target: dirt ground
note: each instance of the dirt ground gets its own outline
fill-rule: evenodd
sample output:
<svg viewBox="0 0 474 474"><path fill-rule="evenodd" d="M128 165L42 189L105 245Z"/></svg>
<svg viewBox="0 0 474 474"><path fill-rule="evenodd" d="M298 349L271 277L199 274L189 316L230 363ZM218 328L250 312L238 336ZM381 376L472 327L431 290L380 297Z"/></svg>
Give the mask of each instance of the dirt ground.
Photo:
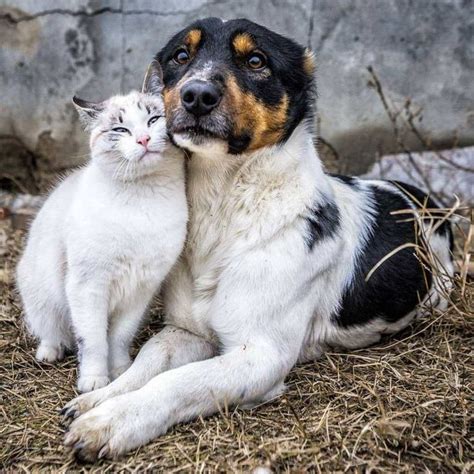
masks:
<svg viewBox="0 0 474 474"><path fill-rule="evenodd" d="M275 472L474 472L472 432L469 428L473 411L472 399L473 363L473 318L474 284L458 284L451 306L446 313L436 313L416 322L401 333L374 347L349 353L330 353L319 361L294 368L288 379L288 391L282 398L248 411L231 409L220 414L173 428L168 434L114 462L106 461L87 466L79 466L62 444L63 430L59 425L58 410L75 395L76 363L74 355L57 365L39 364L34 359L35 345L26 335L21 322L21 309L14 292L13 271L23 236L21 231L10 231L0 259L0 379L1 383L0 470L16 471L51 470L55 471L82 470L89 472L162 470L167 472L250 471L260 466ZM154 310L152 325L144 330L137 345L159 327L159 312Z"/></svg>

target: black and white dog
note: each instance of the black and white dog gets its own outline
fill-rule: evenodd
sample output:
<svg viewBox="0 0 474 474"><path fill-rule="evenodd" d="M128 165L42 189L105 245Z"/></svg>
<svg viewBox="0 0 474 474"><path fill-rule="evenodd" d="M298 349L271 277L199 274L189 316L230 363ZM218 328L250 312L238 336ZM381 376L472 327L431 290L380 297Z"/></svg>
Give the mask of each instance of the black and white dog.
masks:
<svg viewBox="0 0 474 474"><path fill-rule="evenodd" d="M448 223L437 224L416 212L418 207L436 208L435 204L418 189L399 183L326 175L315 150L313 133L314 63L312 53L298 44L250 21L209 18L195 23L173 37L156 58L162 66L168 130L175 143L189 151L187 190L190 216L186 249L164 287L166 327L143 347L130 369L107 387L71 400L63 412L73 421L64 441L83 459L112 457L144 444L179 422L214 413L223 405L250 405L278 396L284 389L284 380L295 363L313 360L330 347L357 348L376 343L382 335L399 331L411 322L422 302L443 307L453 268L450 249L452 240ZM416 248L429 246L432 259L424 259ZM440 266L435 273L429 264L434 261Z"/></svg>

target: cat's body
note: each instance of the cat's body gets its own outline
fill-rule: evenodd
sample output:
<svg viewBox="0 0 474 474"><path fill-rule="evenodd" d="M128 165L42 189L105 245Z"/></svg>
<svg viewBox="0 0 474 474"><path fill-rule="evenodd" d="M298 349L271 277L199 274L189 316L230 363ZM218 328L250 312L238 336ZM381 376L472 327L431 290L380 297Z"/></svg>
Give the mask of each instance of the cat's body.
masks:
<svg viewBox="0 0 474 474"><path fill-rule="evenodd" d="M25 308L26 320L32 334L40 340L36 358L52 362L61 358L65 350L77 345L80 363L79 391L89 391L103 386L130 366L129 348L150 301L181 252L185 239L187 215L184 180L184 162L182 153L169 144L161 112L156 110L162 98L133 93L127 96L112 98L96 120L91 135L92 160L86 167L73 173L59 185L49 197L32 225L24 254L18 266L18 284ZM122 118L117 129L129 127L130 141L138 134L136 144L117 145L126 132L104 133L106 115L118 112ZM142 156L140 127L150 131L144 147L150 151ZM112 154L118 154L117 146L131 158L122 162ZM154 114L160 117L147 127L141 127Z"/></svg>

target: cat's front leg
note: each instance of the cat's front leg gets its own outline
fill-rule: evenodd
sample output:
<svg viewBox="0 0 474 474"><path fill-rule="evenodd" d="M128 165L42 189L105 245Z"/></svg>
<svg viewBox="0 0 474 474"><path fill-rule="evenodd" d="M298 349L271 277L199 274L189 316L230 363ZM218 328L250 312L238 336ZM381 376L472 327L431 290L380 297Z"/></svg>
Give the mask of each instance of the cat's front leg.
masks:
<svg viewBox="0 0 474 474"><path fill-rule="evenodd" d="M79 375L77 387L80 392L88 392L103 387L109 383L107 330L108 320L108 293L106 285L94 281L90 275L72 273L68 276L66 284L66 292L70 308L72 322L78 347Z"/></svg>
<svg viewBox="0 0 474 474"><path fill-rule="evenodd" d="M140 291L133 299L121 303L110 320L108 332L109 360L109 367L111 379L114 380L127 370L131 365L132 361L129 352L131 344L136 334L143 319L148 305L153 296L154 290Z"/></svg>

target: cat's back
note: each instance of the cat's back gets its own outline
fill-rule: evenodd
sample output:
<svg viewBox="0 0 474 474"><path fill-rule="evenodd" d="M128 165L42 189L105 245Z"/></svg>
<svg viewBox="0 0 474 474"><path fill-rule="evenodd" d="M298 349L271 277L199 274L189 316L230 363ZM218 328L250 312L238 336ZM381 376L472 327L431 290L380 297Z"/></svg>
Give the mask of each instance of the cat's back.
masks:
<svg viewBox="0 0 474 474"><path fill-rule="evenodd" d="M45 233L49 239L59 238L60 233L57 232L63 225L66 219L78 188L78 184L83 173L83 168L73 172L63 179L59 183L48 196L38 214L32 223L29 234L29 241L41 238Z"/></svg>
<svg viewBox="0 0 474 474"><path fill-rule="evenodd" d="M78 186L83 170L76 170L60 181L49 195L30 226L24 251L17 268L17 274L20 290L30 291L30 284L34 285L38 276L51 285L49 269L62 266L56 264L64 260L64 229L66 220Z"/></svg>

